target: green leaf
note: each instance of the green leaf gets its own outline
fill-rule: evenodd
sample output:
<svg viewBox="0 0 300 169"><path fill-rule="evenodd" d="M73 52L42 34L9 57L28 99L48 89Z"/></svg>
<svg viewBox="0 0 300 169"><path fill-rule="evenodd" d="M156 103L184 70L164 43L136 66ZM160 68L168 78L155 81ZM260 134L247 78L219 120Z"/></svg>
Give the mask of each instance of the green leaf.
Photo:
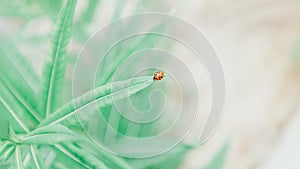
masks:
<svg viewBox="0 0 300 169"><path fill-rule="evenodd" d="M33 146L31 144L30 147L30 151L33 162L34 160L34 164L36 168L37 169L42 169L47 168L46 165L37 149Z"/></svg>
<svg viewBox="0 0 300 169"><path fill-rule="evenodd" d="M11 142L7 141L3 142L1 142L0 149L0 157L5 154L5 151L6 153L8 149L10 149L8 148L12 146Z"/></svg>
<svg viewBox="0 0 300 169"><path fill-rule="evenodd" d="M115 20L120 18L122 11L123 11L127 0L118 0L116 3L114 12L111 20Z"/></svg>
<svg viewBox="0 0 300 169"><path fill-rule="evenodd" d="M76 40L80 43L84 42L89 39L89 36L91 36L87 33L86 28L89 24L92 20L93 21L95 15L97 11L98 10L96 10L99 4L100 0L89 0L89 1L87 4L87 5L83 11L82 14L78 20L75 24L74 29L74 34L73 32L74 38L74 40Z"/></svg>
<svg viewBox="0 0 300 169"><path fill-rule="evenodd" d="M3 169L13 169L13 165L14 165L12 162L0 161L0 168Z"/></svg>
<svg viewBox="0 0 300 169"><path fill-rule="evenodd" d="M0 88L3 90L0 90L0 103L9 115L14 119L18 126L19 125L22 129L23 131L27 132L31 131L30 130L28 126L20 116L22 113L22 115L26 115L27 114L15 101L11 95L11 94L6 91L4 86L2 84L0 80ZM11 126L12 124L15 128L15 123L11 122Z"/></svg>
<svg viewBox="0 0 300 169"><path fill-rule="evenodd" d="M225 143L222 147L216 154L210 162L206 167L203 168L205 169L219 169L223 168L225 162L226 156L228 152L229 148L229 143L227 143L229 142Z"/></svg>
<svg viewBox="0 0 300 169"><path fill-rule="evenodd" d="M24 169L24 166L21 154L20 146L18 144L16 147L16 153L15 151L16 159L16 165L17 169Z"/></svg>
<svg viewBox="0 0 300 169"><path fill-rule="evenodd" d="M115 71L122 63L125 60L135 52L138 51L155 47L155 46L159 41L160 36L155 36L146 34L146 35L138 37L126 39L123 43L124 46L114 46L114 48L109 52L113 54L108 56L111 56L109 57L105 57L101 62L99 66L102 68L97 72L96 77L96 85L98 86L106 84L112 78ZM162 24L149 30L150 32L154 32L160 30L162 30L164 26L163 22ZM125 48L126 50L125 52L120 49ZM137 63L132 63L132 67L135 64Z"/></svg>
<svg viewBox="0 0 300 169"><path fill-rule="evenodd" d="M46 117L55 111L61 104L61 94L66 66L66 58L67 48L71 35L72 24L73 16L76 4L76 0L67 0L60 12L59 16L56 23L54 27L50 60L46 62L43 68L43 75L44 79L43 83L42 96L44 102L42 107L42 111L44 112Z"/></svg>
<svg viewBox="0 0 300 169"><path fill-rule="evenodd" d="M113 103L113 99L120 99L135 93L139 91L153 83L152 76L142 77L133 78L129 80L111 83L104 86L98 88L85 94L72 102L68 104L60 110L48 117L46 121L41 123L41 126L46 125L46 127L53 126L49 124L54 124L66 118L77 109L85 106L93 102L98 101L104 106L106 105L110 105ZM76 153L71 151L67 148L61 145L55 145L58 151L63 152L63 154L71 159L84 166L86 164L82 160L82 155L78 156ZM105 154L105 157L110 161L115 158L110 155ZM125 162L119 162L119 165L126 166ZM98 152L94 154L99 154L99 150ZM84 167L89 168L88 165ZM51 118L53 120L47 120ZM104 154L101 151L100 154ZM129 168L127 164L126 168ZM123 168L125 167L121 167L119 168ZM73 150L74 151L77 149Z"/></svg>
<svg viewBox="0 0 300 169"><path fill-rule="evenodd" d="M53 124L58 123L64 120L75 113L79 109L80 109L90 104L97 102L100 107L103 107L111 105L116 101L125 98L142 90L150 85L154 82L152 76L145 76L141 77L136 77L128 80L110 83L95 89L86 93L70 102L54 113L41 123L40 126L50 125Z"/></svg>
<svg viewBox="0 0 300 169"><path fill-rule="evenodd" d="M35 91L38 87L36 83L35 86L32 81L37 78L35 73L35 76L32 70L31 71L28 69L32 69L27 63L22 56L16 56L12 54L8 56L4 51L0 49L0 60L2 64L0 68L0 76L1 84L12 96L17 104L23 107L24 111L27 111L31 114L28 117L33 124L35 120L40 120L40 117L36 110L36 106L37 104Z"/></svg>
<svg viewBox="0 0 300 169"><path fill-rule="evenodd" d="M40 80L37 74L33 68L31 64L19 51L13 42L10 42L10 39L5 38L5 39L0 40L1 46L3 50L4 51L0 51L0 52L2 56L1 60L3 64L5 63L6 65L1 65L6 69L10 69L5 71L5 73L10 73L9 71L13 71L11 73L15 75L17 75L19 79L21 79L28 89L29 92L32 92L32 97L36 97L35 93L37 93L39 88ZM11 77L7 77L5 78L9 78Z"/></svg>
<svg viewBox="0 0 300 169"><path fill-rule="evenodd" d="M13 160L7 161L5 159L1 159L0 157L0 168L3 169L14 169L15 167L14 168L15 164L14 162L11 161Z"/></svg>
<svg viewBox="0 0 300 169"><path fill-rule="evenodd" d="M189 145L181 144L175 147L171 150L170 151L160 155L152 157L140 159L129 159L129 163L137 168L144 169L175 169L179 167L181 162L184 160L184 157L191 148ZM144 150L140 150L143 152L144 152Z"/></svg>
<svg viewBox="0 0 300 169"><path fill-rule="evenodd" d="M28 5L30 6L39 7L37 8L36 8L39 13L38 12L38 16L41 16L42 14L46 14L52 18L55 18L63 1L59 0L44 1L38 0L26 0Z"/></svg>
<svg viewBox="0 0 300 169"><path fill-rule="evenodd" d="M71 144L64 144L63 146L67 151L72 152L73 155L79 158L79 159L82 163L86 164L90 167L96 169L109 169L112 167L107 166L103 161L101 158L97 158L97 157L93 155L85 149L83 148L85 147L81 147Z"/></svg>
<svg viewBox="0 0 300 169"><path fill-rule="evenodd" d="M0 130L1 128L0 133L0 140L8 138L9 134L8 132L9 124L9 120L5 118L1 117L0 118ZM0 148L2 144L5 144L0 141ZM0 110L0 112L3 112L3 110Z"/></svg>
<svg viewBox="0 0 300 169"><path fill-rule="evenodd" d="M27 111L31 117L30 120L33 122L41 121L41 118L37 111L36 111L30 103L30 101L23 96L25 95L23 95L9 82L5 79L3 79L3 84L7 90L11 93L14 98L24 110L25 111ZM30 95L30 93L27 94ZM35 103L36 105L36 102Z"/></svg>
<svg viewBox="0 0 300 169"><path fill-rule="evenodd" d="M90 140L89 141L83 142L78 143L77 145L79 148L80 146L82 150L83 148L92 155L96 157L105 163L109 168L120 169L131 169L135 167L130 166L125 160L106 151L102 149Z"/></svg>
<svg viewBox="0 0 300 169"><path fill-rule="evenodd" d="M88 6L86 8L82 15L82 16L81 20L87 23L91 22L92 21L96 11L96 9L100 1L101 0L89 0Z"/></svg>
<svg viewBox="0 0 300 169"><path fill-rule="evenodd" d="M31 132L22 139L22 140L24 144L48 144L52 145L63 142L74 141L79 141L81 138L82 137L71 130L68 129L68 128L61 125L55 124L57 125L53 125L42 127L41 127Z"/></svg>
<svg viewBox="0 0 300 169"><path fill-rule="evenodd" d="M16 147L15 145L11 144L9 145L8 145L6 149L3 151L2 155L3 159L8 160L14 152Z"/></svg>
<svg viewBox="0 0 300 169"><path fill-rule="evenodd" d="M5 106L1 103L1 100L0 102L0 117L1 127L3 127L1 131L1 135L0 139L3 140L7 139L9 136L9 132L8 130L9 126L9 122L14 128L14 129L20 133L25 132L23 129L14 119L9 113Z"/></svg>
<svg viewBox="0 0 300 169"><path fill-rule="evenodd" d="M12 2L12 0L1 0L0 3L0 15L3 16L15 18L20 18L25 19L23 18L28 18L33 11L29 11L28 8L23 7L25 6L25 5L24 1L15 2L17 1ZM24 10L24 8L26 9L28 10Z"/></svg>
<svg viewBox="0 0 300 169"><path fill-rule="evenodd" d="M58 154L60 158L64 158L65 157L61 156L62 154L66 157L72 160L77 163L78 166L78 164L80 165L76 168L80 168L78 167L82 168L93 169L87 165L89 164L85 164L84 161L83 163L79 156L76 155L71 152L68 151L64 146L60 145L55 145L53 150L57 153L57 156Z"/></svg>
<svg viewBox="0 0 300 169"><path fill-rule="evenodd" d="M123 62L135 52L155 47L155 45L160 41L160 37L146 34L146 35L127 39L120 45L115 46L109 53L112 54L107 57L103 58L103 60L100 64L101 70L100 68L96 75L97 77L96 84L98 86L103 85L109 82L113 76L114 73ZM117 114L110 114L112 107L107 107L103 108L99 108L105 121L111 124L108 124L118 131L118 133L126 134L129 123L127 119L121 115ZM164 22L149 30L151 32L161 31L164 27ZM124 25L125 29L120 29L122 30L131 29L135 29L136 24L129 24ZM129 70L134 69L134 65L139 63L138 61L130 64L132 65L127 69ZM116 136L104 136L104 140L111 138ZM116 33L119 31L119 28L116 28L116 30L111 32ZM106 124L103 124L104 128L108 128ZM108 36L118 36L113 34ZM108 131L104 133L110 134ZM116 12L115 16L119 15ZM140 129L135 130L140 132ZM122 8L120 6L115 8ZM115 124L112 124L109 122L113 122ZM123 1L119 3L120 5ZM107 37L108 39L112 37ZM141 128L140 126L137 127Z"/></svg>
<svg viewBox="0 0 300 169"><path fill-rule="evenodd" d="M82 142L75 144L68 143L68 144L57 145L53 146L57 157L56 158L54 163L52 164L55 164L61 168L68 168L66 167L62 167L63 164L59 164L62 160L66 166L72 166L76 168L96 168L103 169L107 168L120 169L134 169L129 164L122 159L116 156L105 151L94 145L94 143L89 140L84 141L86 142Z"/></svg>

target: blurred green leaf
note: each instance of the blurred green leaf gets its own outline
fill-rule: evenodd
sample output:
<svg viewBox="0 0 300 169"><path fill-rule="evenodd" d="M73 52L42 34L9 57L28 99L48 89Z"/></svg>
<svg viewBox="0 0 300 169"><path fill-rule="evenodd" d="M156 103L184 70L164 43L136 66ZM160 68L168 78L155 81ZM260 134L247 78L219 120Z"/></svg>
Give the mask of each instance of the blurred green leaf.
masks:
<svg viewBox="0 0 300 169"><path fill-rule="evenodd" d="M228 142L224 144L221 148L216 154L206 167L203 168L205 169L219 169L223 168L229 148L229 144L230 145Z"/></svg>
<svg viewBox="0 0 300 169"><path fill-rule="evenodd" d="M94 16L99 3L100 3L100 0L89 0L89 2L81 17L81 21L88 23L92 21Z"/></svg>
<svg viewBox="0 0 300 169"><path fill-rule="evenodd" d="M1 142L0 147L0 157L6 152L8 148L12 146L11 142L7 141L3 142Z"/></svg>
<svg viewBox="0 0 300 169"><path fill-rule="evenodd" d="M112 53L103 59L99 66L101 67L96 75L96 87L107 83L112 80L113 75L120 65L130 56L136 51L140 51L145 49L154 48L157 43L159 42L160 38L159 36L153 36L150 34L145 34L147 35L140 36L133 38L125 39L121 45L114 46L110 52L108 53ZM129 123L128 119L119 114L111 114L112 107L106 107L100 108L100 112L101 112L105 121L111 126L115 128L118 132L118 133L126 135L127 134L127 130ZM136 136L148 135L151 130L146 130L145 124L141 125L135 127L137 132ZM161 31L164 27L164 23L163 22L150 30L150 32ZM132 29L136 25L131 23L123 26L127 29ZM128 67L128 72L133 69L135 65L139 63L138 61L131 63L131 67ZM148 133L142 133L141 131L144 126L144 131L147 131ZM147 129L151 129L151 125L147 125ZM151 89L147 88L143 90L151 91ZM142 95L143 96L139 98L144 98L146 95ZM144 99L136 99L141 101ZM106 134L110 134L109 132L105 132ZM108 38L113 35L108 35ZM109 123L114 121L114 124ZM104 139L105 139L109 136L105 136ZM118 15L117 13L114 15ZM133 134L130 135L133 136Z"/></svg>
<svg viewBox="0 0 300 169"><path fill-rule="evenodd" d="M10 162L0 159L0 168L3 169L10 169L14 167L14 163Z"/></svg>
<svg viewBox="0 0 300 169"><path fill-rule="evenodd" d="M52 18L56 17L58 10L59 12L60 7L63 2L64 1L58 0L45 1L41 0L26 0L28 5L38 7L34 9L37 9L39 11L39 15L43 14L47 14L48 15Z"/></svg>
<svg viewBox="0 0 300 169"><path fill-rule="evenodd" d="M88 143L88 141L86 142L81 142L76 145L82 148L85 148L85 150L95 157L99 159L105 163L105 165L109 166L110 168L119 169L131 169L136 168L131 166L125 161L125 160L106 151L101 149L101 148L90 141Z"/></svg>
<svg viewBox="0 0 300 169"><path fill-rule="evenodd" d="M297 66L300 62L300 39L298 39L292 47L291 52L291 60L293 64L297 64Z"/></svg>
<svg viewBox="0 0 300 169"><path fill-rule="evenodd" d="M1 57L1 61L3 64L3 69L8 69L13 72L8 72L18 77L18 79L23 80L24 85L26 85L26 88L30 89L29 92L32 92L32 96L31 99L35 99L36 95L37 92L39 88L40 80L37 74L34 70L32 66L28 61L21 53L13 42L10 42L10 39L4 38L0 40L1 46L2 49L0 49ZM6 79L9 79L13 77L11 77L6 77Z"/></svg>
<svg viewBox="0 0 300 169"><path fill-rule="evenodd" d="M191 150L192 147L189 146L184 144L179 144L179 145L175 147L171 150L165 153L158 156L142 159L130 159L130 164L134 165L132 166L137 166L137 168L144 169L176 169L180 167L180 164L189 150Z"/></svg>

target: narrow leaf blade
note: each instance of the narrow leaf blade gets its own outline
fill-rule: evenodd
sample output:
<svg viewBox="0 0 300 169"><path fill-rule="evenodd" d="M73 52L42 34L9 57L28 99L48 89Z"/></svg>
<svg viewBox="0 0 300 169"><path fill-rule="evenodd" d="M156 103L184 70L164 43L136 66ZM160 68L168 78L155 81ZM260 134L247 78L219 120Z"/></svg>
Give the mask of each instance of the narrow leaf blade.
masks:
<svg viewBox="0 0 300 169"><path fill-rule="evenodd" d="M61 125L53 125L49 126L41 127L33 131L24 137L22 141L23 141L24 144L39 144L37 145L44 144L48 144L52 145L63 142L74 141L79 141L81 138L81 136L80 136L71 130Z"/></svg>
<svg viewBox="0 0 300 169"><path fill-rule="evenodd" d="M203 168L206 169L219 169L223 168L225 162L226 156L228 152L229 148L229 144L227 141L216 154L206 167Z"/></svg>
<svg viewBox="0 0 300 169"><path fill-rule="evenodd" d="M16 153L15 151L16 159L16 165L17 169L24 169L24 166L21 154L20 146L18 144L16 147Z"/></svg>
<svg viewBox="0 0 300 169"><path fill-rule="evenodd" d="M30 145L30 151L32 159L34 162L36 169L42 169L47 168L45 163L42 158L40 154L36 148L34 146Z"/></svg>
<svg viewBox="0 0 300 169"><path fill-rule="evenodd" d="M142 77L137 77L127 80L123 81L115 82L99 87L94 90L90 91L79 97L75 99L58 110L41 123L40 126L50 125L53 124L58 123L64 120L72 115L78 110L90 104L97 102L100 107L103 107L111 105L116 101L127 97L140 91L144 89L153 83L153 77L149 76L144 76Z"/></svg>
<svg viewBox="0 0 300 169"><path fill-rule="evenodd" d="M79 157L75 155L71 152L69 152L66 148L61 145L55 145L54 148L56 149L56 153L57 151L62 153L66 156L74 161L80 165L80 168L82 168L93 169L87 165L89 164L85 164L85 163L81 161L80 157Z"/></svg>
<svg viewBox="0 0 300 169"><path fill-rule="evenodd" d="M29 132L30 130L27 124L25 124L23 120L20 118L18 113L16 112L22 112L22 110L16 105L18 104L11 104L13 100L14 99L11 99L9 94L4 90L1 90L0 101L0 105L3 106L3 107L9 115L13 116L12 117L15 121L25 132ZM11 105L15 105L14 107ZM4 92L4 94L1 93ZM0 85L1 87L1 82ZM12 125L14 124L13 122ZM5 99L4 97L5 95Z"/></svg>
<svg viewBox="0 0 300 169"><path fill-rule="evenodd" d="M55 111L60 105L61 98L61 94L65 72L66 62L65 60L67 51L67 47L71 36L72 22L76 4L76 0L68 0L62 8L56 23L54 27L52 43L52 47L50 59L45 65L43 68L43 75L44 79L43 83L42 96L45 100L41 110L45 112L46 117L51 113Z"/></svg>

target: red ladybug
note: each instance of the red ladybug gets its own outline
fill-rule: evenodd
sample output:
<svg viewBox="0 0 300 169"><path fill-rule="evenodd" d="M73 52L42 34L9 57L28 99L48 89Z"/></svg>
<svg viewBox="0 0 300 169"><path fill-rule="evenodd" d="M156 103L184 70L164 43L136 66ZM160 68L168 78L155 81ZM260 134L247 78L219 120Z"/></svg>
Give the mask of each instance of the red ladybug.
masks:
<svg viewBox="0 0 300 169"><path fill-rule="evenodd" d="M165 75L166 74L162 71L157 71L159 72L155 72L153 78L155 80L159 81L163 79Z"/></svg>

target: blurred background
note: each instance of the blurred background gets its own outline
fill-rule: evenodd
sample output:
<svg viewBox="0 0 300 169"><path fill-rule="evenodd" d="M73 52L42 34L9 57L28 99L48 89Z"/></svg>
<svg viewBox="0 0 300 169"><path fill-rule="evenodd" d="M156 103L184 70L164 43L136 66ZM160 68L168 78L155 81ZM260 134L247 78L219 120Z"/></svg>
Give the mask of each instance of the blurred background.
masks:
<svg viewBox="0 0 300 169"><path fill-rule="evenodd" d="M149 1L127 0L96 1L92 0L86 1L78 0L77 10L75 14L74 36L69 47L70 54L68 58L70 63L74 63L77 55L82 47L84 42L97 30L111 21L118 18L142 12L159 12L168 13L179 17L191 23L207 36L217 51L224 70L226 83L226 105L223 117L217 130L207 143L189 152L180 166L183 169L197 169L205 167L231 169L289 169L300 168L299 156L300 158L300 133L296 130L300 128L300 24L300 0L294 0L222 0L201 1L197 0L168 0L164 1L156 0ZM12 54L17 51L12 48L16 48L31 61L35 68L39 73L43 61L49 51L49 36L60 6L61 1L52 1L26 0L22 1L12 0L0 0L0 39L1 47L12 49L5 52ZM66 83L71 83L71 74L67 74ZM66 94L66 98L72 97Z"/></svg>

